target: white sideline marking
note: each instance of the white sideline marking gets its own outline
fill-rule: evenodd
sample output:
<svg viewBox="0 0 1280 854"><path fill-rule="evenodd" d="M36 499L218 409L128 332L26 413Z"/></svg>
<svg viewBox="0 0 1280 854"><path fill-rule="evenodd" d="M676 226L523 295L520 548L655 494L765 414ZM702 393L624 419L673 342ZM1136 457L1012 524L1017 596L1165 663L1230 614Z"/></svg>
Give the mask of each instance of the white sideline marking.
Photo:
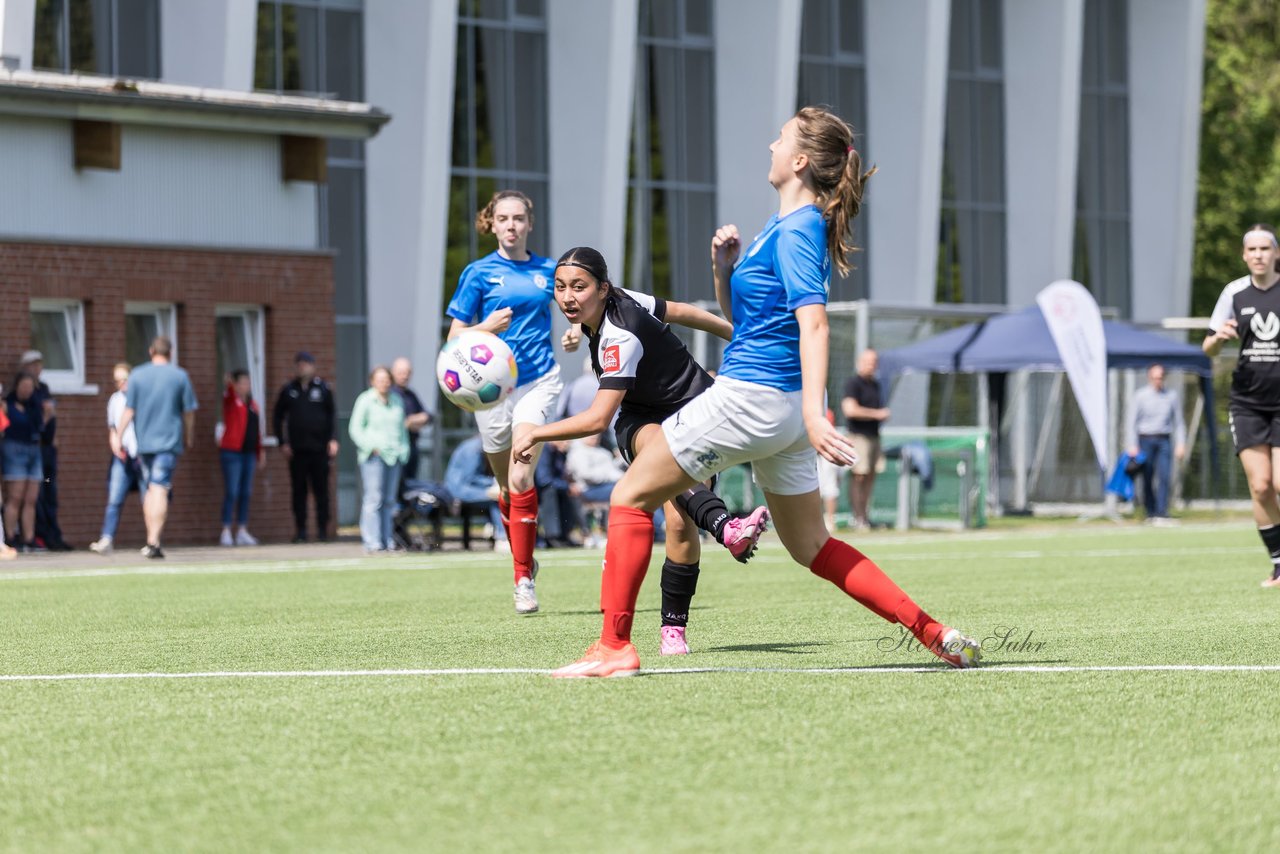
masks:
<svg viewBox="0 0 1280 854"><path fill-rule="evenodd" d="M473 561L459 558L390 558L386 559L352 558L277 561L260 563L196 564L160 566L149 564L130 566L65 569L56 568L10 571L0 571L0 582L84 578L242 574L274 574L357 571L391 571L404 572L452 569ZM886 566L906 562L946 562L1016 560L1041 560L1066 557L1103 559L1126 558L1134 555L1153 556L1199 556L1255 555L1257 546L1215 547L1052 550L1018 550L958 555L953 552L888 552L878 556ZM546 568L600 568L603 551L597 551L595 556L588 550L586 555L546 560ZM794 565L778 546L761 551L752 561L753 565L774 564ZM504 566L508 565L509 557L499 556L493 561Z"/></svg>
<svg viewBox="0 0 1280 854"><path fill-rule="evenodd" d="M248 678L349 678L372 677L429 677L483 675L550 675L550 670L529 668L443 668L437 669L338 670L289 671L216 671L177 673L163 672L60 674L20 674L0 675L0 682L46 682L69 681L217 679ZM1280 672L1280 665L1241 665L1167 664L1163 665L991 665L975 668L968 672L994 673L1171 672ZM950 671L939 665L913 667L786 668L778 667L713 667L661 668L640 671L640 675L741 673L746 674L819 674L827 675L914 674Z"/></svg>

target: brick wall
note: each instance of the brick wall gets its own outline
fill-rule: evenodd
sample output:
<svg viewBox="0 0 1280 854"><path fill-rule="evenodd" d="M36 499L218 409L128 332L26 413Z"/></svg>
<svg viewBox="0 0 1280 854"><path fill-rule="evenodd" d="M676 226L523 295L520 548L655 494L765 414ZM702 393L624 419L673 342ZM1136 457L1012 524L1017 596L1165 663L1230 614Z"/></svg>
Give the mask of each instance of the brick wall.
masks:
<svg viewBox="0 0 1280 854"><path fill-rule="evenodd" d="M200 405L195 418L195 447L183 456L175 476L174 494L163 542L170 544L215 544L221 529L222 479L214 433L221 409L222 387L216 361L215 308L221 304L261 305L265 313L265 375L269 398L262 402L265 432L270 432L270 410L279 388L293 375L293 354L306 349L316 357L321 376L334 383L335 369L332 258L322 253L293 254L134 247L0 242L0 372L7 391L23 351L31 346L29 304L32 298L76 299L85 303L86 382L100 387L97 395L58 395L58 424L60 520L67 541L82 548L99 535L106 494L106 474L109 461L105 424L105 406L112 391L111 366L124 358L125 301L171 302L177 305L177 333L180 364L190 374ZM289 539L293 532L287 465L276 450L268 449L267 466L256 475L248 528L264 542ZM125 504L116 541L122 546L143 544L144 537L140 508L133 494Z"/></svg>

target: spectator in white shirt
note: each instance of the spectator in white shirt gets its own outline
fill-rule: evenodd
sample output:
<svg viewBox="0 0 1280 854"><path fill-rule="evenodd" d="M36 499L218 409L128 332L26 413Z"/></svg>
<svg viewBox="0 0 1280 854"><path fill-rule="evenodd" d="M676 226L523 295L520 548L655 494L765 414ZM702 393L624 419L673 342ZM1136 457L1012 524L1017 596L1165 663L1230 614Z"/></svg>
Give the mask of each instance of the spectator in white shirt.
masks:
<svg viewBox="0 0 1280 854"><path fill-rule="evenodd" d="M116 390L109 399L107 407L108 442L112 452L108 482L108 496L100 538L90 545L90 549L99 554L106 555L111 553L123 503L131 490L138 490L140 499L144 496L137 456L137 443L134 425L129 423L122 433L117 429L126 405L126 393L131 367L125 363L118 363L113 370L113 378Z"/></svg>

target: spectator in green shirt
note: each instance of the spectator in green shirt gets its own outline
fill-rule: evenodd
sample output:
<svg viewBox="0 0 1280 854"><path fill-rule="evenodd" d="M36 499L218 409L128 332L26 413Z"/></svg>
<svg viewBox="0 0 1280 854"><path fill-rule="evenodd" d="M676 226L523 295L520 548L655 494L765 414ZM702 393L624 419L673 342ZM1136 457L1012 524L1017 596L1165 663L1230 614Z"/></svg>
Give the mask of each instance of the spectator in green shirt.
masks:
<svg viewBox="0 0 1280 854"><path fill-rule="evenodd" d="M363 496L360 521L361 538L367 554L394 550L392 535L392 517L397 504L396 490L401 469L410 453L403 401L392 389L393 381L388 367L377 365L370 374L370 387L360 394L355 401L349 427L349 434L356 447L363 485Z"/></svg>

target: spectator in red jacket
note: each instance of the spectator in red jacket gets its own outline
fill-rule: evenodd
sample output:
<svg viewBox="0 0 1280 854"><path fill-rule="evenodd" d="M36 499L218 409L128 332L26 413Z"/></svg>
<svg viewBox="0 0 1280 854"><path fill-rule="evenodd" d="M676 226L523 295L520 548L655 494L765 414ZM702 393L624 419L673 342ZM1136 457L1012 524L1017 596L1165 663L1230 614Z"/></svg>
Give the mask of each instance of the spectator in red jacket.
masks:
<svg viewBox="0 0 1280 854"><path fill-rule="evenodd" d="M223 399L222 418L223 429L220 439L220 455L225 487L222 514L223 527L220 542L222 546L253 546L259 543L247 530L247 523L253 478L257 467L265 464L262 441L262 423L259 408L251 393L251 381L247 371L238 368L228 376ZM238 528L233 539L232 530L233 514Z"/></svg>

